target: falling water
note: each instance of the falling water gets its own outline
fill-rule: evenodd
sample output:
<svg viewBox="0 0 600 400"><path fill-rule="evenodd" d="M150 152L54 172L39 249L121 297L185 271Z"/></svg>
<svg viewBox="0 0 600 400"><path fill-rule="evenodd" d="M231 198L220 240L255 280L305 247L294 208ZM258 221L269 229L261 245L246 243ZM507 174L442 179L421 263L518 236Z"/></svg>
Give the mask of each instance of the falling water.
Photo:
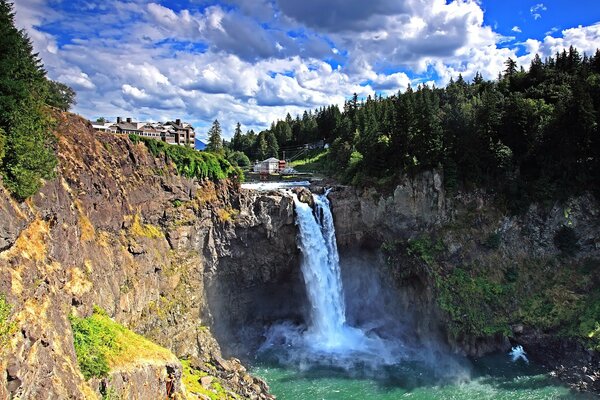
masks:
<svg viewBox="0 0 600 400"><path fill-rule="evenodd" d="M296 215L296 223L299 228L299 239L298 244L303 256L301 268L305 283L307 295L310 305L310 317L307 329L300 331L286 324L273 327L268 337L266 347L283 339L294 350L287 353L294 364L300 359L308 365L326 363L346 368L355 363L379 365L384 364L391 364L398 361L397 357L392 356L392 350L398 347L387 343L374 334L369 335L360 329L347 325L343 288L333 218L327 192L321 195L313 195L314 209L309 205L299 200L295 194L291 194L294 200Z"/></svg>
<svg viewBox="0 0 600 400"><path fill-rule="evenodd" d="M554 387L551 382L539 381L541 375L521 376L541 373L530 369L526 363L510 364L504 373L502 361L506 364L505 354L501 356L498 377L490 377L488 364L483 364L481 376L471 382L471 367L467 361L447 353L444 346L425 340L412 341L404 335L390 337L389 332L369 328L373 324L368 319L353 327L347 321L356 321L356 307L346 307L333 219L327 194L313 196L314 208L298 199L294 193L286 192L293 197L296 213L296 223L299 229L298 244L302 254L301 269L311 310L306 325L285 321L271 326L265 333L265 341L259 350L261 366L256 372L268 378L274 392L291 399L321 398L336 399L360 398L391 399L408 396L421 399L446 398L468 399L473 398L525 398L529 399L558 398L557 393L566 393L566 389ZM377 289L359 293L372 299L383 294ZM526 359L522 349L514 349L511 356ZM356 290L356 286L348 285L349 290ZM367 311L362 316L369 316Z"/></svg>
<svg viewBox="0 0 600 400"><path fill-rule="evenodd" d="M302 270L311 307L311 321L310 334L314 335L315 339L327 346L332 347L341 345L344 338L345 310L343 298L343 291L333 221L326 194L321 196L313 195L316 207L315 214L309 204L301 202L294 194L294 199L299 229L299 245L303 255Z"/></svg>

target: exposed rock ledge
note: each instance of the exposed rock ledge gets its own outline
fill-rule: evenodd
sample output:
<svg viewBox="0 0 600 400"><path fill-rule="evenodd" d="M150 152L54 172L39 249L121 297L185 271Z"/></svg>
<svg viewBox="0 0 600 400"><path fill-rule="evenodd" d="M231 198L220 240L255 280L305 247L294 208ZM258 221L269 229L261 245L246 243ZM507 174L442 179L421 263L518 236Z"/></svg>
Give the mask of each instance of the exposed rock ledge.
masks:
<svg viewBox="0 0 600 400"><path fill-rule="evenodd" d="M172 351L177 357L220 358L218 347L206 348L206 337L214 326L222 340L232 335L231 327L248 320L260 322L271 318L275 305L263 312L255 305L268 302L269 289L284 291L297 285L290 278L297 266L297 253L291 201L280 196L239 191L229 184L200 183L177 177L172 166L166 160L154 159L142 144L133 145L127 138L94 132L88 122L70 114L59 114L57 127L59 165L56 179L46 183L39 194L22 204L15 203L0 185L0 292L12 307L7 345L0 350L0 398L12 397L24 399L95 398L94 382L86 382L81 373L75 355L69 315L89 316L93 305L98 305L119 322ZM109 386L131 398L160 398L167 394L168 379L175 379L175 388L179 388L181 365L174 360L162 366L140 365L135 370L113 371ZM236 393L243 397L253 397L257 394L244 387ZM234 391L242 386L233 382L228 386ZM235 373L222 375L225 383ZM269 397L262 387L261 398Z"/></svg>

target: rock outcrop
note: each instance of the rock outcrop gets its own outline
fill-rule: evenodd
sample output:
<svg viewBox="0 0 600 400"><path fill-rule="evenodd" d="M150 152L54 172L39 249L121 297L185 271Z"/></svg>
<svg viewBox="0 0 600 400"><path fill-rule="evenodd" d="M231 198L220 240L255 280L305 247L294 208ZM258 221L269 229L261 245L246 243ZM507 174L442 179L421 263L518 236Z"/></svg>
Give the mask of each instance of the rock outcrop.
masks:
<svg viewBox="0 0 600 400"><path fill-rule="evenodd" d="M206 352L199 334L206 335L206 326L214 326L223 337L231 337L231 328L255 319L259 321L274 317L275 309L264 311L268 290L277 288L279 281L289 281L297 266L293 212L290 202L278 195L242 193L229 182L200 182L179 177L168 160L153 158L143 144L133 144L128 138L94 132L87 121L67 113L56 115L59 165L56 178L46 183L40 193L24 203L15 203L4 189L0 189L0 292L12 309L8 322L15 326L0 358L0 392L24 399L67 398L94 398L97 394L81 375L75 355L69 315L87 316L96 304L119 322L174 352L179 357L202 357ZM113 388L123 391L126 385L129 398L150 398L145 391L167 386L165 371L171 370L178 381L182 366L176 362L155 370L149 363L133 371L114 371Z"/></svg>
<svg viewBox="0 0 600 400"><path fill-rule="evenodd" d="M509 213L497 196L483 191L470 191L448 195L444 192L442 174L431 172L404 181L390 193L382 194L373 189L360 190L352 187L334 187L330 195L338 240L342 253L360 248L377 256L382 274L393 277L399 290L396 299L398 308L419 314L415 333L441 331L455 351L477 357L493 351L507 351L511 345L521 344L528 350L531 358L557 371L556 375L579 388L598 391L595 379L596 373L600 373L600 358L597 352L586 347L573 330L581 329L577 317L595 304L600 274L600 203L591 195L582 195L551 204L532 204L520 215ZM467 316L456 303L461 297L452 295L470 287L460 287L459 283L479 288L489 283L479 301L496 303L482 306L471 321L478 327L465 329L464 320ZM571 338L566 338L560 324L571 323ZM453 286L443 294L444 283L453 277ZM490 316L494 309L502 319L494 320ZM494 328L485 327L484 323L499 324ZM452 275L457 268L463 275ZM452 326L460 333L451 333Z"/></svg>

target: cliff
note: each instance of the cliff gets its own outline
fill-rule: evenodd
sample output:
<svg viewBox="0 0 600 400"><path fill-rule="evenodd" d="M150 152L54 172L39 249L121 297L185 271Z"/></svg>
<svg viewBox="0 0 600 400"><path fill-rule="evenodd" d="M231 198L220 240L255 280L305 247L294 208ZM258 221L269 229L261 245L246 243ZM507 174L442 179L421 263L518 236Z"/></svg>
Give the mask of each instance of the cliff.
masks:
<svg viewBox="0 0 600 400"><path fill-rule="evenodd" d="M45 183L40 193L24 203L15 203L4 189L0 189L0 299L9 311L0 324L1 361L0 398L12 396L24 399L67 398L93 398L112 393L135 398L149 398L149 389L154 398L176 395L201 398L203 392L187 392L181 384L182 372L198 372L202 377L211 375L218 386L205 379L200 389L216 393L216 388L245 397L268 398L266 384L248 375L238 361L222 359L218 345L210 333L212 328L223 338L232 338L237 327L250 321L255 325L274 317L273 305L267 308L269 291L297 285L292 278L297 265L292 202L282 197L241 192L228 182L200 182L179 177L168 160L153 158L143 144L133 144L128 138L94 132L87 121L67 113L56 115L59 165L56 178ZM104 379L85 379L77 359L72 326L73 319L92 318L95 305L124 330L137 332L157 345L141 359L120 358L120 364L109 360L110 372ZM183 370L179 359L193 360L196 367Z"/></svg>
<svg viewBox="0 0 600 400"><path fill-rule="evenodd" d="M330 194L341 252L358 247L374 254L382 274L393 279L398 290L397 306L407 312L419 313L416 334L429 335L439 332L456 351L477 357L492 351L508 351L511 345L523 345L533 359L553 369L555 373L579 389L600 392L600 280L600 203L591 195L573 197L563 203L533 204L520 215L511 214L496 195L481 190L446 194L443 185L443 176L437 172L428 172L411 179L407 178L390 193L382 194L372 189L361 190L349 187L338 187Z"/></svg>

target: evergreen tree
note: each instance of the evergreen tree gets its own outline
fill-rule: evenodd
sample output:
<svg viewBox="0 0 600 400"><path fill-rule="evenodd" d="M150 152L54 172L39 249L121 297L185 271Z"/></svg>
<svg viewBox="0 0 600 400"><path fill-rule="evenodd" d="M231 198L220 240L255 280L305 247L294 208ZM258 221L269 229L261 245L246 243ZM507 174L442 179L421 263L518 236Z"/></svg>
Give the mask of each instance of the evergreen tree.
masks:
<svg viewBox="0 0 600 400"><path fill-rule="evenodd" d="M207 151L216 152L223 152L222 132L221 127L219 121L215 119L208 133L209 138L208 143L206 149Z"/></svg>
<svg viewBox="0 0 600 400"><path fill-rule="evenodd" d="M267 131L265 135L265 137L267 145L267 152L266 156L269 157L273 157L278 158L279 148L277 139L275 135L272 131Z"/></svg>
<svg viewBox="0 0 600 400"><path fill-rule="evenodd" d="M42 185L42 179L52 178L57 161L54 151L54 137L51 132L50 119L43 105L47 98L48 87L44 69L26 34L15 27L12 4L5 0L0 0L0 129L3 133L0 142L5 142L1 151L0 167L4 184L18 200L22 200L36 193Z"/></svg>
<svg viewBox="0 0 600 400"><path fill-rule="evenodd" d="M234 151L243 151L243 140L241 126L239 122L237 122L233 137L232 139L231 146Z"/></svg>
<svg viewBox="0 0 600 400"><path fill-rule="evenodd" d="M75 98L76 94L72 88L60 82L50 80L48 83L48 95L46 101L48 105L55 107L63 111L68 111L72 106L76 104Z"/></svg>
<svg viewBox="0 0 600 400"><path fill-rule="evenodd" d="M255 152L256 156L259 160L263 160L267 158L268 158L268 144L266 139L266 135L265 131L263 131L258 134L256 141L256 150Z"/></svg>

